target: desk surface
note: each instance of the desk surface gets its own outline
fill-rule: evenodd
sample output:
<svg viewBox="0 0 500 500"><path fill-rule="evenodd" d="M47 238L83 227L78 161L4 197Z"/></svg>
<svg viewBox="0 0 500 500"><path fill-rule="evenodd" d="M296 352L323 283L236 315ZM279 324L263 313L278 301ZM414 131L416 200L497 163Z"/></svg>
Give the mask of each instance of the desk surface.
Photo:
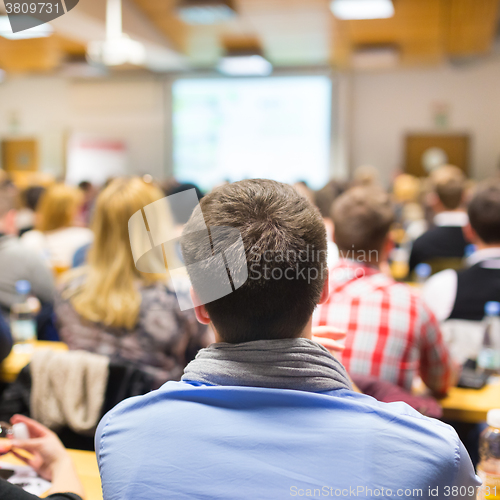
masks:
<svg viewBox="0 0 500 500"><path fill-rule="evenodd" d="M97 464L96 457L94 452L75 450L68 450L69 453L75 465L77 471L86 493L86 500L102 500L102 496L101 483ZM22 461L11 454L0 457L2 461L9 462L14 464L25 465Z"/></svg>
<svg viewBox="0 0 500 500"><path fill-rule="evenodd" d="M489 410L495 408L500 408L500 380L496 380L479 390L459 388L455 387L450 390L448 396L440 401L443 411L443 418L447 420L452 420L471 423L486 422L486 415Z"/></svg>
<svg viewBox="0 0 500 500"><path fill-rule="evenodd" d="M68 350L67 345L61 342L39 341L33 341L35 342L30 342L15 344L10 354L0 365L0 380L4 382L10 383L14 381L19 373L30 361L34 351L40 349Z"/></svg>

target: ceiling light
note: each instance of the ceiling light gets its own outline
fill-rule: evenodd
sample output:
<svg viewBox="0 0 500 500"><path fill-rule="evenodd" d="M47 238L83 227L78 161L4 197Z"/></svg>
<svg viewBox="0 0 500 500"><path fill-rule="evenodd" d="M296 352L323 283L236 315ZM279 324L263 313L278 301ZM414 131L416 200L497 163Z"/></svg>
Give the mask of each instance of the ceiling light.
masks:
<svg viewBox="0 0 500 500"><path fill-rule="evenodd" d="M351 20L374 19L389 18L394 16L394 7L391 0L333 0L330 5L331 10L336 17L343 20Z"/></svg>
<svg viewBox="0 0 500 500"><path fill-rule="evenodd" d="M87 55L91 61L109 66L117 66L126 64L139 65L145 64L146 54L144 46L139 42L135 41L124 35L120 38L103 41L98 41L90 42L87 47Z"/></svg>
<svg viewBox="0 0 500 500"><path fill-rule="evenodd" d="M236 16L236 12L232 0L180 0L176 6L177 13L181 20L188 24L195 25L207 25L225 22Z"/></svg>
<svg viewBox="0 0 500 500"><path fill-rule="evenodd" d="M17 40L37 38L46 37L50 36L54 31L52 27L48 23L36 26L32 28L28 29L15 33L13 33L11 25L8 16L0 16L0 36L12 40ZM31 16L20 14L19 17L21 16L25 18L31 18ZM26 19L26 24L30 24L28 19Z"/></svg>
<svg viewBox="0 0 500 500"><path fill-rule="evenodd" d="M351 57L351 64L354 69L365 70L371 70L390 69L398 66L400 62L400 50L398 46L394 45L370 45L366 46L359 46L355 48Z"/></svg>
<svg viewBox="0 0 500 500"><path fill-rule="evenodd" d="M267 76L271 74L273 69L272 64L260 55L254 54L252 55L227 55L220 60L217 66L218 71L229 76Z"/></svg>
<svg viewBox="0 0 500 500"><path fill-rule="evenodd" d="M90 61L109 66L117 66L126 64L130 64L140 66L144 64L146 60L146 51L143 44L132 39L122 31L122 7L121 0L107 0L106 11L106 40L90 42L87 47L87 56Z"/></svg>

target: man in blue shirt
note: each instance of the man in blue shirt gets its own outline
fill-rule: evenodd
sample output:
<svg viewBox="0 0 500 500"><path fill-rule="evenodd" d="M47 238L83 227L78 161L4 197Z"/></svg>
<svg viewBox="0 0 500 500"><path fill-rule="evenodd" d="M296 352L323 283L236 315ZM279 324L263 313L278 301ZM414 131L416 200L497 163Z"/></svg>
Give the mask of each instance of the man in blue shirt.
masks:
<svg viewBox="0 0 500 500"><path fill-rule="evenodd" d="M121 402L102 419L96 434L96 449L102 480L104 500L203 499L277 499L293 497L411 497L424 498L475 497L479 484L466 451L452 427L425 417L403 403L385 404L353 391L345 368L323 347L312 341L312 312L328 295L325 230L320 214L290 186L267 180L247 180L218 188L204 198L186 226L181 243L184 259L193 287L193 300L199 322L212 325L217 342L204 350L186 367L181 382L168 382L157 391ZM221 295L222 283L229 278L228 292Z"/></svg>

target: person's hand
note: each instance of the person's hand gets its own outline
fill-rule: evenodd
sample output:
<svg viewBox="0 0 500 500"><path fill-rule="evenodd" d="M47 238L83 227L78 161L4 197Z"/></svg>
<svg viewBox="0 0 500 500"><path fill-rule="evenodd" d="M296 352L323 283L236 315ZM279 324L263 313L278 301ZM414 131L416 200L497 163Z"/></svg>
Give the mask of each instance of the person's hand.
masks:
<svg viewBox="0 0 500 500"><path fill-rule="evenodd" d="M329 350L332 355L336 357L346 348L340 341L344 340L346 336L346 332L340 330L329 326L318 326L312 328L312 340L320 344Z"/></svg>
<svg viewBox="0 0 500 500"><path fill-rule="evenodd" d="M42 477L50 481L52 480L57 467L71 460L66 450L57 435L41 424L27 417L20 415L16 415L11 418L11 424L24 423L27 427L31 438L27 440L19 440L13 439L10 443L10 451L34 469ZM24 450L32 454L29 457L24 454L19 453L19 450Z"/></svg>
<svg viewBox="0 0 500 500"><path fill-rule="evenodd" d="M1 439L0 442L0 456L4 455L10 452L12 447L11 442L7 439Z"/></svg>

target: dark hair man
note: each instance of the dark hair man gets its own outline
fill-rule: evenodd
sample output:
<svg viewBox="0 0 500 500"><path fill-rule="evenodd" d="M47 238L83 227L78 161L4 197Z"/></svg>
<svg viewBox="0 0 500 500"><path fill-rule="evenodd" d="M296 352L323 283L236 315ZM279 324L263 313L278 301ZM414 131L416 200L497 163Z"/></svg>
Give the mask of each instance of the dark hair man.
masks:
<svg viewBox="0 0 500 500"><path fill-rule="evenodd" d="M218 341L200 352L186 368L181 382L169 382L157 391L121 403L103 418L96 433L96 448L102 479L104 500L173 499L273 499L306 496L354 495L364 498L374 495L391 496L410 488L413 495L431 498L430 488L458 487L460 494L474 494L478 483L466 452L452 427L424 417L404 404L384 404L352 391L345 368L324 348L310 340L313 308L328 297L325 229L319 212L291 187L269 180L248 180L217 188L200 201L201 212L195 210L185 229L181 245L192 284L197 317L202 323L211 323ZM232 292L211 302L204 302L219 284L213 281L220 271L220 281L230 279ZM203 237L205 223L210 234L207 242ZM248 274L244 284L240 277Z"/></svg>
<svg viewBox="0 0 500 500"><path fill-rule="evenodd" d="M464 257L465 250L467 243L463 235L462 229L468 222L467 215L462 207L466 180L464 173L457 167L450 165L446 165L439 168L431 174L431 181L434 189L430 196L432 208L434 212L434 226L417 239L413 244L409 262L410 272L420 263L431 262L435 259L453 259L458 260Z"/></svg>
<svg viewBox="0 0 500 500"><path fill-rule="evenodd" d="M500 301L500 180L492 179L479 186L468 207L469 224L463 228L465 236L476 247L476 251L467 259L467 268L459 271L445 270L435 275L427 281L423 293L424 298L439 320L443 321L447 319L482 320L484 315L485 304L490 301Z"/></svg>

